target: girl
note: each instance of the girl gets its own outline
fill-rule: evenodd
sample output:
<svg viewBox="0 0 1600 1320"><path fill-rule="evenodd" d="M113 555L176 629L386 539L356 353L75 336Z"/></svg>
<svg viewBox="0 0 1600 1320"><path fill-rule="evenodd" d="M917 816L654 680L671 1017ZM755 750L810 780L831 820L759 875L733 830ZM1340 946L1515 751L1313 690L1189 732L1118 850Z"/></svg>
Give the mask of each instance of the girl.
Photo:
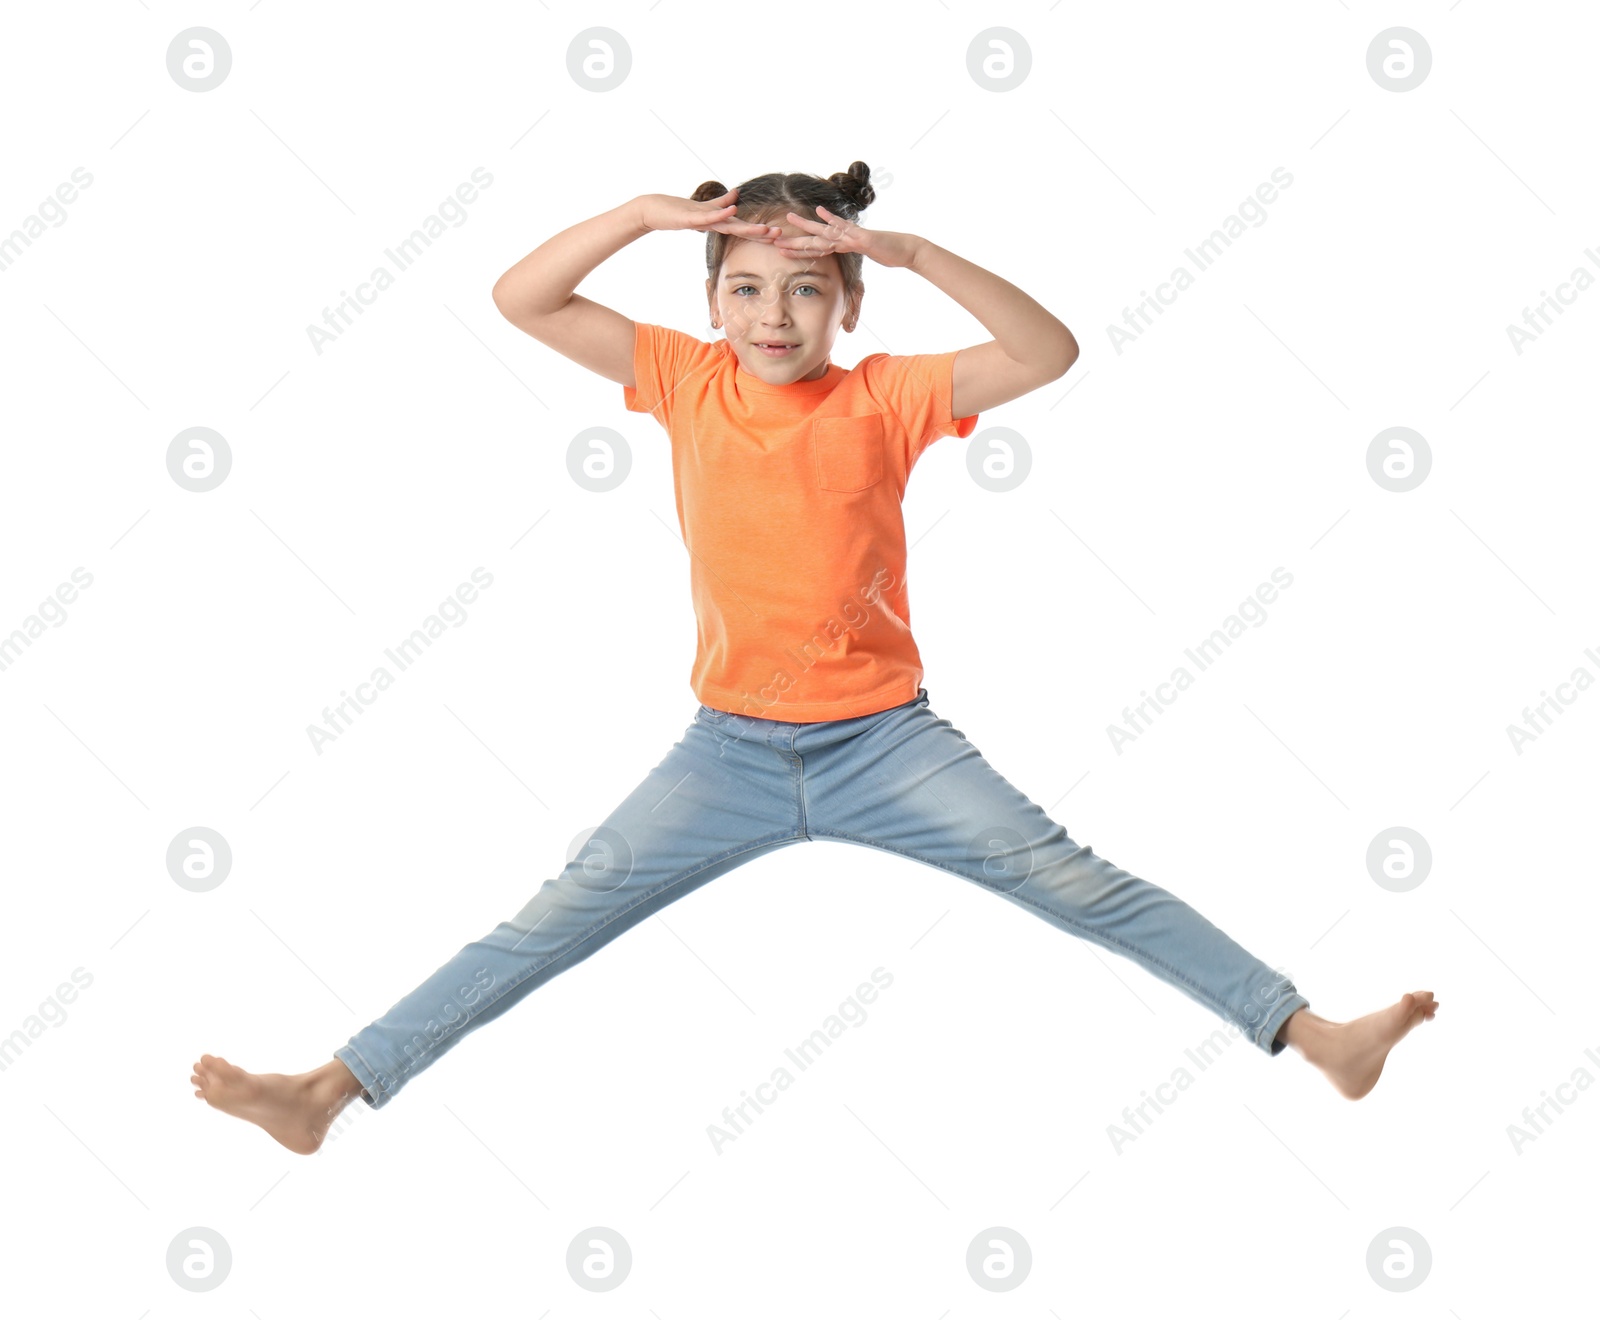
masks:
<svg viewBox="0 0 1600 1320"><path fill-rule="evenodd" d="M311 1154L354 1096L378 1109L458 1041L663 906L767 851L817 838L842 841L908 856L982 886L1068 932L1131 959L1234 1025L1272 1057L1291 1045L1351 1100L1372 1090L1392 1046L1439 1007L1427 990L1346 1024L1317 1017L1295 987L1180 899L1097 856L994 770L958 729L932 712L909 619L901 499L916 458L940 436L970 436L979 415L1062 376L1079 354L1071 331L1019 288L919 236L861 228L857 218L874 198L867 166L858 160L843 175L765 174L730 190L708 181L688 199L648 194L562 231L511 267L492 289L497 308L523 332L621 386L625 408L652 414L668 433L699 637L690 684L701 704L682 738L523 910L462 950L312 1072L254 1075L207 1054L193 1068L197 1097L260 1126L289 1150ZM573 291L598 264L647 232L705 231L710 319L726 336L711 344L664 326L635 322ZM995 338L958 351L908 356L872 354L848 371L829 360L836 332L860 323L863 258L917 272L978 318Z"/></svg>

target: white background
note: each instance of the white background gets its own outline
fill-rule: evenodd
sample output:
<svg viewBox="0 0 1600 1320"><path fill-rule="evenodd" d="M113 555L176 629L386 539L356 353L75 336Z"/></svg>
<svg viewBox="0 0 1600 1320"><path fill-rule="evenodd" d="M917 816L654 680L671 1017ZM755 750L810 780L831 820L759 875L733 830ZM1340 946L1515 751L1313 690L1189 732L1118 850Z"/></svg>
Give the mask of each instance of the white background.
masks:
<svg viewBox="0 0 1600 1320"><path fill-rule="evenodd" d="M0 1034L21 1029L77 967L94 980L0 1075L7 1154L7 1307L60 1315L660 1316L1181 1314L1478 1317L1592 1304L1582 1227L1600 1108L1591 1088L1518 1150L1507 1128L1600 1054L1592 966L1595 688L1518 755L1506 728L1600 649L1592 590L1597 292L1584 293L1520 355L1506 330L1580 266L1600 276L1592 75L1600 24L1585 5L1420 4L703 6L173 5L11 6L0 61L6 128L0 235L22 226L79 166L94 180L1 275L0 636L83 567L94 582L0 674L5 897ZM1177 991L938 870L827 842L765 856L687 897L557 978L306 1160L194 1098L189 1065L205 1050L260 1072L309 1070L458 949L516 911L684 731L695 633L664 432L605 382L516 331L491 304L494 279L548 236L632 197L785 170L832 174L859 157L883 180L864 224L922 235L1018 284L1074 329L1083 355L1068 375L927 451L905 496L913 616L932 704L1081 843L1182 896L1343 1021L1430 987L1444 1006L1398 1047L1374 1093L1351 1105L1301 1059L1235 1045L1119 1154L1107 1132L1221 1024ZM580 292L638 319L706 334L700 235L650 234L595 271ZM833 358L957 349L991 336L919 275L867 265L863 323ZM867 1018L719 1156L705 1130L880 966L895 977ZM1106 730L1280 565L1295 578L1254 628L1120 755ZM454 628L320 756L306 731L480 565L495 578ZM482 165L493 185L321 355L306 330ZM1140 339L1118 351L1108 330L1282 166L1294 182ZM593 1224L625 1235L635 1263L620 1289L591 1294L566 1272L567 1244ZM195 1224L226 1237L234 1267L217 1291L193 1295L167 1276L167 1244ZM630 479L600 496L567 477L567 444L590 426L613 427L632 452ZM996 1224L1028 1239L1033 1270L1014 1292L986 1292L966 1272L967 1244ZM234 468L217 490L195 495L167 475L171 438L201 424L226 437ZM225 36L234 67L215 91L187 92L166 71L168 44L195 24ZM1415 91L1388 92L1367 73L1368 43L1395 24L1427 38L1433 70ZM1414 1292L1388 1292L1367 1273L1368 1244L1395 1225L1427 1239L1433 1271ZM228 880L196 895L166 873L168 843L203 824L232 845ZM1433 870L1407 894L1373 883L1367 846L1396 824L1428 839ZM1004 496L968 477L967 447L996 425L1025 437L1033 470ZM588 91L568 74L568 44L594 24L626 42L633 69L614 91ZM1432 471L1404 495L1368 475L1372 437L1400 424L1427 438ZM1027 42L1031 75L1002 93L968 73L968 45L993 24Z"/></svg>

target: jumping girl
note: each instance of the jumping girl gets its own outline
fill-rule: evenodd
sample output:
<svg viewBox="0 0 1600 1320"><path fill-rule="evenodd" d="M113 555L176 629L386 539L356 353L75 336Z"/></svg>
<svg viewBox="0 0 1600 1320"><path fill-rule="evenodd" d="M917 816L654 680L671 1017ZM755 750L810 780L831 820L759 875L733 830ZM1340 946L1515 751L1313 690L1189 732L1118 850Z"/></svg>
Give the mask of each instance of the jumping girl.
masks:
<svg viewBox="0 0 1600 1320"><path fill-rule="evenodd" d="M681 739L525 908L458 953L314 1071L256 1075L204 1054L191 1074L197 1097L258 1125L292 1152L316 1152L339 1110L356 1097L378 1109L456 1043L651 914L732 869L776 848L822 839L882 849L967 879L1074 935L1134 961L1232 1024L1271 1057L1291 1046L1352 1100L1371 1091L1394 1044L1438 1010L1431 991L1407 993L1391 1006L1344 1024L1317 1017L1295 986L1174 895L1099 858L994 770L961 731L932 711L910 625L901 501L915 461L940 436L970 436L978 416L1063 376L1079 355L1072 332L1018 287L915 234L863 229L858 218L875 197L863 162L838 175L764 174L732 189L708 181L688 199L647 194L560 232L508 269L492 290L501 314L536 340L621 386L626 409L651 413L667 432L699 636L690 685L701 704ZM628 318L573 291L603 261L647 232L705 231L712 342ZM960 351L904 356L873 353L847 371L829 358L838 329L853 332L861 316L863 258L918 273L977 318L994 338Z"/></svg>

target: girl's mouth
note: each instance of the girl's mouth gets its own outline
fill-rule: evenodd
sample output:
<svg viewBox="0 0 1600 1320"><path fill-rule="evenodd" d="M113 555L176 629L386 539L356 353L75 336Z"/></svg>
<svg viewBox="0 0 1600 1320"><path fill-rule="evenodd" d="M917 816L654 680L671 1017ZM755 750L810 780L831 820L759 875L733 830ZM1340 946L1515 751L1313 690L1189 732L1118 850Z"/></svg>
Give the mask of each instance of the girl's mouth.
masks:
<svg viewBox="0 0 1600 1320"><path fill-rule="evenodd" d="M782 357L797 349L798 345L790 344L779 344L775 345L760 343L755 343L755 347L770 357Z"/></svg>

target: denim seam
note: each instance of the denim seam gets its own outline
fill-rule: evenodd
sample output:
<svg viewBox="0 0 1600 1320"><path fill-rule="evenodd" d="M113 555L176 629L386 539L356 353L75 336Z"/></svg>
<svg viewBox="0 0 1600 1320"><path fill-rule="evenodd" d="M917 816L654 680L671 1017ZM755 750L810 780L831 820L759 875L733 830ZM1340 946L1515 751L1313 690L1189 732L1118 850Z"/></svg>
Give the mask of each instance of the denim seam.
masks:
<svg viewBox="0 0 1600 1320"><path fill-rule="evenodd" d="M1134 945L1085 926L1070 916L1055 912L1027 898L1017 898L1017 891L1000 890L945 864L912 852L848 833L831 831L812 836L816 838L838 838L891 852L939 869L981 886L992 893L1013 898L1036 910L1064 920L1085 933L1079 937L1092 944L1100 940L1128 950L1134 961L1163 968L1177 981L1194 989L1196 998L1208 1005L1220 1016L1247 1031L1251 1029L1249 1024L1236 1022L1227 1003L1213 997L1206 988L1191 980L1179 969L1171 966Z"/></svg>
<svg viewBox="0 0 1600 1320"><path fill-rule="evenodd" d="M794 735L791 735L790 755L794 758L791 771L796 790L799 815L799 830L802 837L809 841L811 837L807 825L807 819L803 757L794 749Z"/></svg>
<svg viewBox="0 0 1600 1320"><path fill-rule="evenodd" d="M639 896L633 903L612 913L604 920L578 936L539 966L528 969L523 975L504 985L496 996L479 1003L477 1011L468 1014L453 1034L459 1035L472 1021L492 1006L498 1003L530 977L550 966L583 945L592 936L605 928L639 905L679 885L713 865L730 857L775 843L792 839L798 842L806 836L780 835L733 848L706 860L700 865ZM422 1065L420 1059L407 1060L396 1076L394 1091Z"/></svg>

